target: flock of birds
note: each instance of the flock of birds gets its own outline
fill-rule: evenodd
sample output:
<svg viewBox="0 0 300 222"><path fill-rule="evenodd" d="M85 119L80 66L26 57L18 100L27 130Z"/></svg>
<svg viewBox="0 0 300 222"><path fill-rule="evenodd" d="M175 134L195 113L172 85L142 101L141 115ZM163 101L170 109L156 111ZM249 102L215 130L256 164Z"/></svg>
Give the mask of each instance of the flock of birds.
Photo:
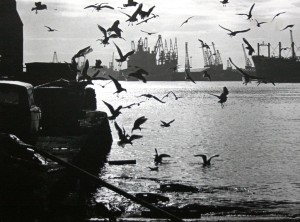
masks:
<svg viewBox="0 0 300 222"><path fill-rule="evenodd" d="M114 121L114 125L119 137L118 145L124 147L127 143L132 145L134 140L143 138L142 135L133 134L135 130L142 130L141 125L145 123L148 119L144 116L141 116L134 121L131 131L131 135L122 127L116 122L116 118L120 115L122 109L129 109L134 106L138 106L147 101L141 101L137 103L133 103L127 106L119 106L116 108L104 100L103 102L109 110L111 114L108 118L109 120ZM89 63L87 59L82 69L79 69L75 58L84 57L94 50L89 46L77 52L74 56L73 56L69 65L70 70L77 76L77 81L82 81L86 84L93 84L91 80L108 80L107 78L99 77L99 70L97 71L91 77L87 74L89 67ZM128 25L146 23L151 19L159 17L159 15L153 13L155 6L153 6L144 12L142 3L138 3L133 0L129 0L119 9L124 9L128 7L136 7L135 11L131 15L121 11L121 13L127 16L127 19ZM98 28L103 35L103 38L97 40L105 47L106 45L110 44L110 40L118 38L125 40L122 36L123 31L119 26L121 21L117 20L110 27L106 29L102 26L98 24ZM246 73L247 72L235 65L231 58L228 59L241 75L243 80L243 84L247 85L249 83L253 80L257 81L258 85L262 83L266 84L271 83L275 85L273 81L260 77ZM145 83L147 82L146 77L149 73L141 67L136 66L136 71L129 73L125 79L134 77ZM124 53L115 42L113 42L120 57L116 59L120 67L123 62L124 62L135 52L134 50ZM170 95L174 96L175 100L182 98L171 91L161 98L161 99L151 94L143 94L137 97L144 97L147 99L153 99L161 103L165 103L164 99ZM98 3L87 6L83 9L100 11L101 10L114 10L115 8L105 3ZM115 77L109 75L110 80L106 85L113 82L116 88L115 94L119 94L127 91ZM229 93L228 87L224 87L221 95L209 94L216 97L223 108ZM172 157L164 153L160 155L155 147L154 163L157 165L163 162L163 158ZM250 32L250 28L247 29L234 31L219 25L219 27L227 31L229 36L233 37L241 33ZM247 20L253 21L253 17L252 13L254 9L255 3L254 3L247 13L240 13L236 15L246 16ZM220 155L214 155L209 158L203 154L196 155L202 157L204 166L209 166L212 159ZM36 14L40 10L46 10L47 6L37 1L32 9ZM243 37L243 42L245 43L249 55L252 55L255 51L247 39ZM166 121L161 120L161 127L170 127L174 120ZM196 84L187 70L185 72L185 79ZM190 16L180 24L179 28L186 24L196 16ZM101 60L97 60L94 69L99 69L103 68ZM209 45L202 40L198 39L202 47L209 48ZM205 70L203 76L211 81L211 75ZM272 18L271 22L273 22L276 17L287 12L279 12ZM58 30L45 25L49 32L53 32ZM256 18L255 20L258 27L268 22L259 22ZM140 30L140 31L149 35L155 34L157 33ZM230 2L228 0L221 1L224 7ZM294 26L294 24L291 24L280 30L285 30ZM158 170L158 166L154 167L149 167L150 170ZM141 20L139 23L139 17ZM105 87L105 85L100 86Z"/></svg>

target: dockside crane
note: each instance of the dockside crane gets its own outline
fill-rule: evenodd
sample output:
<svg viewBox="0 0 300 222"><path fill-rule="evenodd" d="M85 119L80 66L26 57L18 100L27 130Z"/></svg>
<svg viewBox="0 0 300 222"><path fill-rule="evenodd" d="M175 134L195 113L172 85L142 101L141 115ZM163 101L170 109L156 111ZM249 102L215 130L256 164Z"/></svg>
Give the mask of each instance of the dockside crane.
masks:
<svg viewBox="0 0 300 222"><path fill-rule="evenodd" d="M245 61L245 69L252 69L252 65L251 61L248 57L246 53L246 51L243 43L242 45L243 50Z"/></svg>
<svg viewBox="0 0 300 222"><path fill-rule="evenodd" d="M185 42L185 69L186 71L190 71L190 67L191 69L190 64L188 50L188 42Z"/></svg>

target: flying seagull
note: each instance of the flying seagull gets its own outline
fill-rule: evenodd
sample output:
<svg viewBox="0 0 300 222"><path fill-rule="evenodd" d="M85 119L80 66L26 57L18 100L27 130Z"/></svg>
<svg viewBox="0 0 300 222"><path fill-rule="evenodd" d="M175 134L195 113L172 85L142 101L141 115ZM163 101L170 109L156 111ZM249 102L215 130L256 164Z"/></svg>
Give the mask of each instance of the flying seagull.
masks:
<svg viewBox="0 0 300 222"><path fill-rule="evenodd" d="M155 147L155 151L154 160L155 164L162 163L162 159L165 157L172 157L170 155L166 154L158 154L158 152L156 148Z"/></svg>
<svg viewBox="0 0 300 222"><path fill-rule="evenodd" d="M140 15L141 19L148 18L153 10L155 6L152 7L147 11L140 10L138 14Z"/></svg>
<svg viewBox="0 0 300 222"><path fill-rule="evenodd" d="M248 41L244 38L243 39L244 43L248 46L244 47L248 50L248 55L252 55L255 50L253 48Z"/></svg>
<svg viewBox="0 0 300 222"><path fill-rule="evenodd" d="M101 26L99 25L97 25L99 30L103 33L104 37L104 39L98 39L97 42L98 40L102 42L100 43L103 44L105 46L109 44L109 39L112 38L122 38L122 37L116 34L112 34L108 36L107 30Z"/></svg>
<svg viewBox="0 0 300 222"><path fill-rule="evenodd" d="M255 18L256 24L257 22L257 27L261 27L261 24L268 23L266 22L258 22Z"/></svg>
<svg viewBox="0 0 300 222"><path fill-rule="evenodd" d="M87 54L93 51L93 49L89 46L87 47L86 47L78 51L72 58L72 60L77 58L86 56Z"/></svg>
<svg viewBox="0 0 300 222"><path fill-rule="evenodd" d="M294 25L295 24L292 24L288 25L284 28L281 30L279 31L282 31L288 28L292 28Z"/></svg>
<svg viewBox="0 0 300 222"><path fill-rule="evenodd" d="M175 121L175 119L172 120L168 122L165 122L161 120L161 126L164 127L169 127L172 125L169 125Z"/></svg>
<svg viewBox="0 0 300 222"><path fill-rule="evenodd" d="M38 10L47 10L47 5L45 4L40 3L42 2L35 2L35 7L34 7L30 10L33 11L35 10L36 12L37 15Z"/></svg>
<svg viewBox="0 0 300 222"><path fill-rule="evenodd" d="M169 94L173 94L175 98L175 100L179 100L177 99L182 98L184 97L180 97L176 95L173 91L168 92L165 96L163 96L161 100L165 99L164 98L169 96Z"/></svg>
<svg viewBox="0 0 300 222"><path fill-rule="evenodd" d="M44 26L49 29L47 31L49 32L53 32L58 30L54 29L50 28L52 27Z"/></svg>
<svg viewBox="0 0 300 222"><path fill-rule="evenodd" d="M129 26L130 24L133 25L133 22L137 22L138 21L137 17L142 8L143 4L141 3L136 10L132 15L129 15L123 12L120 13L122 13L129 17L126 21L126 23L127 21Z"/></svg>
<svg viewBox="0 0 300 222"><path fill-rule="evenodd" d="M151 32L149 32L141 30L140 31L148 34L149 35L155 34L157 33Z"/></svg>
<svg viewBox="0 0 300 222"><path fill-rule="evenodd" d="M211 160L216 157L219 157L219 155L215 155L210 157L211 158L207 158L207 156L203 154L197 154L199 155L194 155L195 157L199 157L198 156L202 157L203 161L203 166L209 166L211 164Z"/></svg>
<svg viewBox="0 0 300 222"><path fill-rule="evenodd" d="M127 92L128 91L124 88L122 88L121 84L116 80L118 79L116 79L110 75L109 76L115 85L115 86L117 90L118 91L114 92L114 94L117 93L118 94L122 92L123 91Z"/></svg>
<svg viewBox="0 0 300 222"><path fill-rule="evenodd" d="M107 118L110 120L115 120L117 116L118 116L122 113L120 111L122 108L122 106L118 106L117 109L114 109L112 105L102 100L105 105L107 106L111 113L111 116Z"/></svg>
<svg viewBox="0 0 300 222"><path fill-rule="evenodd" d="M227 0L223 0L219 2L223 4L223 7L226 7L226 3L227 4L230 2Z"/></svg>
<svg viewBox="0 0 300 222"><path fill-rule="evenodd" d="M128 3L127 4L123 4L124 7L127 7L136 6L138 3L133 0L128 0Z"/></svg>
<svg viewBox="0 0 300 222"><path fill-rule="evenodd" d="M107 3L102 3L98 5L98 3L95 3L97 4L87 6L83 9L92 8L93 8L97 10L98 11L99 11L104 8L113 9L114 9L114 8L108 5L103 5L105 4L109 4Z"/></svg>
<svg viewBox="0 0 300 222"><path fill-rule="evenodd" d="M211 94L209 92L209 94L214 96L218 98L219 98L218 104L219 103L220 103L222 108L224 108L224 104L227 100L227 96L229 93L228 89L226 88L228 87L223 87L223 91L219 97L219 95Z"/></svg>
<svg viewBox="0 0 300 222"><path fill-rule="evenodd" d="M114 43L115 47L116 46L118 53L120 57L119 59L115 59L118 63L119 61L119 66L121 66L122 62L125 62L127 58L135 52L134 50L133 50L129 52L124 55L123 54L119 47Z"/></svg>
<svg viewBox="0 0 300 222"><path fill-rule="evenodd" d="M117 123L115 120L114 124L117 131L118 132L119 140L117 143L119 146L123 147L127 144L129 144L133 145L132 142L133 140L138 139L144 137L141 135L134 135L134 134L130 136L127 134L124 128L124 126L122 130L120 127Z"/></svg>
<svg viewBox="0 0 300 222"><path fill-rule="evenodd" d="M139 118L135 120L134 125L131 132L132 132L137 129L139 129L141 131L142 128L140 126L147 121L147 117L146 119L145 116L141 116L143 117L139 117Z"/></svg>
<svg viewBox="0 0 300 222"><path fill-rule="evenodd" d="M149 99L152 98L162 103L166 103L155 96L150 94L143 94L141 95L136 97L143 97L141 96L146 97Z"/></svg>
<svg viewBox="0 0 300 222"><path fill-rule="evenodd" d="M232 31L228 29L223 27L220 25L219 26L225 30L229 31L228 35L231 37L235 36L236 34L241 33L247 32L251 30L250 28L245 30L237 31Z"/></svg>
<svg viewBox="0 0 300 222"><path fill-rule="evenodd" d="M190 19L194 17L195 16L192 16L190 17L183 22L180 26L180 27L184 24L188 22Z"/></svg>
<svg viewBox="0 0 300 222"><path fill-rule="evenodd" d="M244 13L240 14L236 14L239 15L246 15L247 16L247 20L252 20L252 11L255 4L255 2L251 7L248 13L249 14L242 14Z"/></svg>
<svg viewBox="0 0 300 222"><path fill-rule="evenodd" d="M121 34L122 30L118 27L120 23L120 21L118 20L116 20L111 27L107 29L108 34L110 34L113 30L115 33L116 34L120 37L121 37Z"/></svg>
<svg viewBox="0 0 300 222"><path fill-rule="evenodd" d="M278 16L287 12L279 12L281 13L277 13L273 18L271 22L273 22L274 19Z"/></svg>

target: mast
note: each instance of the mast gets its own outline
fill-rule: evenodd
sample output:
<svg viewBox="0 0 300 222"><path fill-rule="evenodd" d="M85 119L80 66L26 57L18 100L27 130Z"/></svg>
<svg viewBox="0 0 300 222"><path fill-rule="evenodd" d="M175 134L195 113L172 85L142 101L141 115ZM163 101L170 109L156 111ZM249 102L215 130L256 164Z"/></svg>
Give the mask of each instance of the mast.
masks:
<svg viewBox="0 0 300 222"><path fill-rule="evenodd" d="M188 42L185 42L185 69L186 71L190 71L190 64L189 60L188 47Z"/></svg>
<svg viewBox="0 0 300 222"><path fill-rule="evenodd" d="M294 47L295 45L293 39L292 30L290 30L290 34L291 44L292 54L292 58L295 58L296 56Z"/></svg>

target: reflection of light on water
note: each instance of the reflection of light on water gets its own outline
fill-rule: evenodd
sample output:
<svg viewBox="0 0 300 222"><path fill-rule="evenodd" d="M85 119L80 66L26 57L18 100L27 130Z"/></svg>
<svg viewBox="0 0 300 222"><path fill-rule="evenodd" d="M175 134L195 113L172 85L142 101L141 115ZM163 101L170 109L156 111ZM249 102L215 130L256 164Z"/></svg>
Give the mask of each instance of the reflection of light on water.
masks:
<svg viewBox="0 0 300 222"><path fill-rule="evenodd" d="M262 85L251 84L246 87L240 82L199 82L195 84L188 82L150 82L146 84L139 82L121 82L122 86L128 89L127 93L123 92L118 96L112 94L115 90L114 85L110 84L103 88L96 88L98 99L98 109L109 112L101 100L107 101L115 107L141 101L137 96L145 93L149 93L161 98L171 90L184 98L177 100L170 96L165 98L166 104L162 104L152 99L130 109L121 110L122 114L116 119L118 124L130 133L134 120L142 115L148 118L141 132L135 131L137 135L143 135L143 139L133 140L133 146L127 145L123 148L117 146L118 137L112 121L111 126L114 141L108 159L114 160L133 159L137 161L136 165L111 166L107 165L102 171L101 177L125 190L132 192L160 192L159 187L161 183L175 182L198 187L202 192L181 194L167 193L172 203L193 203L217 205L246 205L250 208L259 210L263 205L266 212L274 212L271 205L277 210L288 214L300 206L294 201L300 199L299 185L298 162L300 156L297 139L300 126L297 121L289 121L298 118L298 113L300 106L300 84L294 84ZM154 148L158 149L160 153L169 153L172 157L165 160L165 164L161 164L158 171L150 171L148 167L153 166ZM99 198L108 199L122 203L128 201L103 187L96 195ZM215 97L207 93L220 93L225 85L229 90L228 100L222 110ZM211 167L203 168L200 159L192 155L202 153L209 155L220 154L220 157L213 159ZM170 120L176 119L169 129L160 127L160 120Z"/></svg>

